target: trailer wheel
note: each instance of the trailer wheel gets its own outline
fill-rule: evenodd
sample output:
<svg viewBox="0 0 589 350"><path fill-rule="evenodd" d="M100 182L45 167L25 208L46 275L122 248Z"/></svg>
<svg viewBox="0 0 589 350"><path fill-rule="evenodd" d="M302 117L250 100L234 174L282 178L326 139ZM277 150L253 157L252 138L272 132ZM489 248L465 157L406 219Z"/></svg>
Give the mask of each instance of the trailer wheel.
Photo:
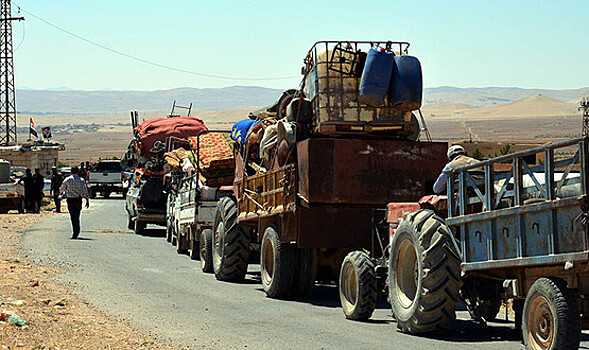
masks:
<svg viewBox="0 0 589 350"><path fill-rule="evenodd" d="M249 252L249 237L247 232L242 226L237 223L237 206L234 200L228 197L224 197L219 200L215 216L214 229L213 267L216 278L223 281L232 281L243 280L247 271Z"/></svg>
<svg viewBox="0 0 589 350"><path fill-rule="evenodd" d="M137 219L134 223L134 229L135 233L139 235L143 234L146 228L146 223L138 220Z"/></svg>
<svg viewBox="0 0 589 350"><path fill-rule="evenodd" d="M213 273L213 231L210 229L206 229L201 232L200 243L199 241L200 250L199 248L200 254L200 259L202 271L206 273Z"/></svg>
<svg viewBox="0 0 589 350"><path fill-rule="evenodd" d="M106 190L103 193L102 191L103 198L107 199L108 198L110 197L110 191Z"/></svg>
<svg viewBox="0 0 589 350"><path fill-rule="evenodd" d="M294 275L292 290L292 295L298 297L305 297L309 295L314 286L316 278L316 259L314 249L304 249L300 248L296 250L296 261L295 265L296 269Z"/></svg>
<svg viewBox="0 0 589 350"><path fill-rule="evenodd" d="M271 225L266 228L262 239L260 257L261 279L263 288L267 296L271 298L282 298L287 296L291 290L294 277L294 269L295 247L289 243L280 243L279 235L276 228Z"/></svg>
<svg viewBox="0 0 589 350"><path fill-rule="evenodd" d="M455 317L455 309L460 300L458 292L462 284L460 276L460 256L458 248L449 229L442 219L429 210L422 209L406 215L393 236L391 244L391 257L389 261L389 294L393 313L397 321L398 328L404 332L415 333L430 332L439 329L449 329L452 321Z"/></svg>
<svg viewBox="0 0 589 350"><path fill-rule="evenodd" d="M528 292L523 309L523 316L522 333L525 346L529 349L560 349L564 350L575 349L579 348L581 330L580 325L580 318L576 299L572 292L568 289L565 281L561 279L552 277L547 277L536 280Z"/></svg>
<svg viewBox="0 0 589 350"><path fill-rule="evenodd" d="M94 188L90 188L89 191L89 197L92 199L96 198L96 190Z"/></svg>
<svg viewBox="0 0 589 350"><path fill-rule="evenodd" d="M377 284L374 263L365 251L351 251L345 258L342 264L339 277L339 293L342 306L346 318L354 320L364 320L369 319L372 315L376 306L377 296Z"/></svg>

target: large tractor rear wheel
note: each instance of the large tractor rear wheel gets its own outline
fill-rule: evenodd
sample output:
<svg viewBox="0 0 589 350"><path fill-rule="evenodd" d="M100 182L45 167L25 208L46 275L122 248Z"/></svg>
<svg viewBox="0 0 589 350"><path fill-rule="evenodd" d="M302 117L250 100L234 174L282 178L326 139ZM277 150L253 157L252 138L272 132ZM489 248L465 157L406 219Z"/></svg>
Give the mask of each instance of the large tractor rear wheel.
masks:
<svg viewBox="0 0 589 350"><path fill-rule="evenodd" d="M342 306L346 318L356 320L365 320L371 317L375 309L378 295L377 290L377 283L374 264L368 255L363 251L353 251L348 253L343 262L341 267L339 279L339 293Z"/></svg>
<svg viewBox="0 0 589 350"><path fill-rule="evenodd" d="M263 288L267 296L271 298L282 298L287 296L291 290L294 277L294 269L295 249L294 245L287 243L281 243L277 229L271 225L266 228L262 239L260 259L261 279Z"/></svg>
<svg viewBox="0 0 589 350"><path fill-rule="evenodd" d="M224 197L219 200L214 221L214 235L213 266L215 275L218 280L227 281L234 281L243 280L247 271L249 252L249 238L247 230L237 223L237 206L234 200L229 197Z"/></svg>
<svg viewBox="0 0 589 350"><path fill-rule="evenodd" d="M526 349L549 349L570 350L579 348L581 330L577 300L573 294L567 287L567 283L563 279L549 277L536 280L528 292L523 308L523 316L522 331L523 339Z"/></svg>
<svg viewBox="0 0 589 350"><path fill-rule="evenodd" d="M394 234L391 244L391 256L389 260L389 297L398 328L404 332L413 333L422 333L434 331L440 329L449 329L454 318L456 305L460 302L459 292L462 282L460 275L460 253L450 230L441 218L435 215L433 211L424 209L407 214Z"/></svg>

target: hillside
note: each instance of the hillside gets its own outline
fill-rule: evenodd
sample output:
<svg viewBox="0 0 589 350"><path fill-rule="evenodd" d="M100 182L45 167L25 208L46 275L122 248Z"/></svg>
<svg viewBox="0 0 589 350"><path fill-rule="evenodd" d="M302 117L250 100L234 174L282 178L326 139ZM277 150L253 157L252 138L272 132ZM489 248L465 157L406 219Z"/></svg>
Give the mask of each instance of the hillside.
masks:
<svg viewBox="0 0 589 350"><path fill-rule="evenodd" d="M87 114L127 112L131 110L150 111L169 111L174 100L181 105L187 105L193 103L194 110L222 110L252 106L266 106L274 102L281 94L283 90L249 86L236 86L218 89L179 88L170 90L148 91L87 91L65 90L17 90L17 105L19 112L26 115L63 114ZM589 96L589 87L585 88L566 90L548 90L492 87L486 88L471 88L440 87L424 89L424 106L435 104L458 104L476 107L484 107L504 104L539 95L546 96L560 101L576 103L584 96Z"/></svg>

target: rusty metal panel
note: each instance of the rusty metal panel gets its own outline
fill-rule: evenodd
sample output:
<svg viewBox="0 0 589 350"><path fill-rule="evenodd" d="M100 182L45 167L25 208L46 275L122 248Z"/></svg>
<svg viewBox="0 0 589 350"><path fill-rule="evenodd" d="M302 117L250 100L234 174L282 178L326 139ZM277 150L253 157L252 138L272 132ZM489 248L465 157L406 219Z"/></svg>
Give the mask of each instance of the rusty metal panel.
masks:
<svg viewBox="0 0 589 350"><path fill-rule="evenodd" d="M405 202L416 201L424 195L432 192L432 187L439 173L445 164L447 144L436 142L420 142L389 140L339 139L326 138L324 139L308 139L297 144L299 193L310 203L367 205L378 207L383 206L390 202Z"/></svg>
<svg viewBox="0 0 589 350"><path fill-rule="evenodd" d="M297 245L301 248L339 248L362 249L370 249L371 245L371 223L372 209L366 208L319 207L309 209L305 208L300 208L297 212L298 232Z"/></svg>

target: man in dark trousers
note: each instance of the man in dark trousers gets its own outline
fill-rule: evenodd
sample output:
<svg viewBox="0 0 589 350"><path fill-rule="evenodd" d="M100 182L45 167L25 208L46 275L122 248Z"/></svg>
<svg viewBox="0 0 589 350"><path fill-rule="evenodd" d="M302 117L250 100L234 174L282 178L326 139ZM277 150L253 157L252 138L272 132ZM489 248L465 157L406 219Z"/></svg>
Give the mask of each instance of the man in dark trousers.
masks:
<svg viewBox="0 0 589 350"><path fill-rule="evenodd" d="M87 187L85 181L79 175L79 168L74 166L71 170L72 175L68 176L63 182L60 188L60 192L67 201L68 210L70 214L73 232L71 239L77 239L80 232L80 215L82 208L82 198L85 198L85 207L89 208L89 197Z"/></svg>
<svg viewBox="0 0 589 350"><path fill-rule="evenodd" d="M25 171L26 175L18 181L24 185L25 195L25 208L28 213L35 213L35 181L31 171L28 167Z"/></svg>
<svg viewBox="0 0 589 350"><path fill-rule="evenodd" d="M53 198L55 204L56 212L59 213L61 212L61 199L59 198L60 192L60 188L63 182L63 175L56 170L58 169L54 166L52 168L51 185L50 194Z"/></svg>
<svg viewBox="0 0 589 350"><path fill-rule="evenodd" d="M40 170L39 168L35 168L35 173L33 176L34 180L35 192L35 198L34 196L35 204L35 213L39 213L40 211L43 196L44 196L43 192L44 186L44 178L42 174L41 176Z"/></svg>

